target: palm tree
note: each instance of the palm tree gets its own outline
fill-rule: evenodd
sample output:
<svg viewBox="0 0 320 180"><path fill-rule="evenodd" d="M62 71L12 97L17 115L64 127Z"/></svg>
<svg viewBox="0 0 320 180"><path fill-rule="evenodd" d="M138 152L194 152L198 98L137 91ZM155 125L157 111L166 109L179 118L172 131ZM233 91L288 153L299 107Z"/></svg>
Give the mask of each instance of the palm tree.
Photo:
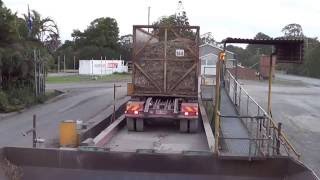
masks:
<svg viewBox="0 0 320 180"><path fill-rule="evenodd" d="M46 46L50 49L52 50L53 47L54 51L59 45L60 44L59 37L59 30L55 21L48 17L44 18L42 18L40 14L36 11L32 10L30 14L30 17L32 25L30 36L32 38L40 41ZM24 14L25 21L28 22L29 17L27 16L29 15Z"/></svg>

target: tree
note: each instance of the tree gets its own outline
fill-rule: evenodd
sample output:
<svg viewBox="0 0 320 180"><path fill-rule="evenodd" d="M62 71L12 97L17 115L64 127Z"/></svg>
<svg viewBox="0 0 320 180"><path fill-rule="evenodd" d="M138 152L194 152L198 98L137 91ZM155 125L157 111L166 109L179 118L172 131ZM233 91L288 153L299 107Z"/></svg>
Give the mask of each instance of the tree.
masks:
<svg viewBox="0 0 320 180"><path fill-rule="evenodd" d="M319 72L320 64L320 45L318 44L317 46L307 51L305 58L304 69L304 73L308 76L320 78L320 70Z"/></svg>
<svg viewBox="0 0 320 180"><path fill-rule="evenodd" d="M132 48L133 39L133 35L131 34L126 34L128 35L124 35L120 37L120 46L119 51L123 59L128 60L130 60L131 56Z"/></svg>
<svg viewBox="0 0 320 180"><path fill-rule="evenodd" d="M0 3L0 46L2 42L3 43L8 43L14 41L18 39L17 30L15 25L17 21L15 20L17 19L16 14L13 14L10 9L7 8L3 6L3 2L1 0Z"/></svg>
<svg viewBox="0 0 320 180"><path fill-rule="evenodd" d="M66 56L66 64L67 68L73 68L73 57L75 56L77 60L82 59L100 59L101 57L109 59L118 59L121 53L127 53L124 58L129 58L127 51L119 40L119 30L117 22L114 18L106 17L102 17L93 20L88 27L88 28L83 31L78 30L74 30L72 34L73 40L71 41L67 41L61 46L59 48L55 54L55 57L59 56L61 57ZM78 62L76 62L77 67Z"/></svg>
<svg viewBox="0 0 320 180"><path fill-rule="evenodd" d="M201 44L215 44L216 42L211 32L208 32L202 35L201 36Z"/></svg>
<svg viewBox="0 0 320 180"><path fill-rule="evenodd" d="M107 17L103 17L101 18L95 19L95 20L91 22L89 27L83 32L76 30L72 33L72 37L73 37L76 44L80 47L86 45L95 45L99 47L102 47L117 48L118 44L119 34L119 30L117 22L114 18Z"/></svg>
<svg viewBox="0 0 320 180"><path fill-rule="evenodd" d="M301 25L294 23L286 25L282 30L282 33L284 33L284 36L288 38L301 38L305 35L303 35L303 31Z"/></svg>
<svg viewBox="0 0 320 180"><path fill-rule="evenodd" d="M239 62L243 65L247 66L251 66L255 63L250 62L249 59L250 59L252 55L245 49L244 49L241 47L230 45L229 44L226 48L227 50L232 52L236 54L236 57Z"/></svg>
<svg viewBox="0 0 320 180"><path fill-rule="evenodd" d="M165 31L163 27L176 27L174 26L186 27L190 26L189 24L188 17L187 17L185 12L183 12L181 16L173 15L167 16L169 17L164 16L162 17L157 21L153 23L154 26L158 26L161 28L159 29L154 29L154 31L153 33L157 35L163 40L165 32L163 31ZM177 38L175 34L175 33L181 36L183 37L192 38L190 39L195 38L195 34L192 30L185 28L181 28L173 30L176 32L168 31L167 37L168 35L168 40Z"/></svg>
<svg viewBox="0 0 320 180"><path fill-rule="evenodd" d="M249 44L246 48L246 49L250 54L255 55L268 55L272 53L272 46L268 45ZM260 32L255 35L254 39L270 39L271 37L261 32Z"/></svg>
<svg viewBox="0 0 320 180"><path fill-rule="evenodd" d="M268 45L249 44L245 49L235 46L228 46L227 49L236 54L239 61L240 62L244 65L248 67L252 67L252 66L257 69L261 54L262 55L268 55L272 53L272 46ZM270 39L271 37L261 32L260 32L255 35L254 39Z"/></svg>
<svg viewBox="0 0 320 180"><path fill-rule="evenodd" d="M41 42L51 51L55 51L61 43L59 37L60 39L59 31L58 27L54 20L48 17L42 18L39 12L32 10L30 14L30 17L32 25L30 34L30 38L37 40ZM24 14L25 23L26 22L28 22L29 18L28 14Z"/></svg>

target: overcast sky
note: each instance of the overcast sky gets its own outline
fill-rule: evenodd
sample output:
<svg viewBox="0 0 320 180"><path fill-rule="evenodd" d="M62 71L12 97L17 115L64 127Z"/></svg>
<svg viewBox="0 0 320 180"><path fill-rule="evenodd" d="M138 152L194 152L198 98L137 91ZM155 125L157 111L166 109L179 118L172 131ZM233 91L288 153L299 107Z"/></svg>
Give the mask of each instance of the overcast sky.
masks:
<svg viewBox="0 0 320 180"><path fill-rule="evenodd" d="M310 37L320 37L320 0L220 0L183 0L183 5L189 19L190 25L199 25L201 33L212 32L216 40L220 41L227 37L231 37L252 38L257 32L262 32L270 36L275 37L282 35L281 30L284 26L290 23L297 23L303 26L304 34ZM157 20L162 16L167 16L175 13L178 5L178 0L3 0L6 6L20 15L27 12L27 5L36 10L43 16L49 16L57 22L60 32L62 40L71 39L71 34L74 29L84 30L94 18L105 17L112 17L117 20L121 35L127 34L132 32L132 25L137 24L147 24L147 6L151 5L151 23Z"/></svg>

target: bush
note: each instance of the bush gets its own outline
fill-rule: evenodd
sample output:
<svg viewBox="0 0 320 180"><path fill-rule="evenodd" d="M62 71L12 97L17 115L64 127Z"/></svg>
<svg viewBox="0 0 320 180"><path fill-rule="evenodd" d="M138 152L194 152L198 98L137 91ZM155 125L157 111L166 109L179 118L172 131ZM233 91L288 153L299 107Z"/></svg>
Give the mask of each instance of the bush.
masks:
<svg viewBox="0 0 320 180"><path fill-rule="evenodd" d="M32 89L26 88L12 88L11 90L7 92L9 99L9 103L12 105L18 106L23 105L23 106L28 105L30 105L34 103L35 101Z"/></svg>
<svg viewBox="0 0 320 180"><path fill-rule="evenodd" d="M7 94L6 94L2 91L0 91L0 112L5 112L9 105Z"/></svg>

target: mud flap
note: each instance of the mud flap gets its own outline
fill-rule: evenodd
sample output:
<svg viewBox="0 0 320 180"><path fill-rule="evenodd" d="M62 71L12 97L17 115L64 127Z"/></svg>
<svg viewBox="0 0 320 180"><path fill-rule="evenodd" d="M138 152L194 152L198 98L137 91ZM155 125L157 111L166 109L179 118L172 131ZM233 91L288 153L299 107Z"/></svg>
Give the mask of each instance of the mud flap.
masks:
<svg viewBox="0 0 320 180"><path fill-rule="evenodd" d="M189 120L189 132L192 133L196 133L198 130L198 126L199 120L197 119L195 120Z"/></svg>
<svg viewBox="0 0 320 180"><path fill-rule="evenodd" d="M188 132L188 120L182 119L180 121L180 132L184 133Z"/></svg>
<svg viewBox="0 0 320 180"><path fill-rule="evenodd" d="M136 120L136 131L142 132L143 130L144 132L144 119L139 119L141 118L137 119Z"/></svg>
<svg viewBox="0 0 320 180"><path fill-rule="evenodd" d="M126 118L126 122L127 128L129 131L135 131L135 120L132 118Z"/></svg>

